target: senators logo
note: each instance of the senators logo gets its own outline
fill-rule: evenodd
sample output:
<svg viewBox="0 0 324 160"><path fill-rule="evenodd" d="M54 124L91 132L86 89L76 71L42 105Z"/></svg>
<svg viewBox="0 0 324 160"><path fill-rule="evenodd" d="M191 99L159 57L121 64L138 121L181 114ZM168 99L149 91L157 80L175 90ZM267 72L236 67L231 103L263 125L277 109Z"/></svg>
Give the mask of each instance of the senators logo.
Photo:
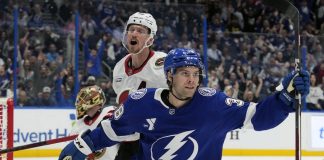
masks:
<svg viewBox="0 0 324 160"><path fill-rule="evenodd" d="M163 58L160 58L156 60L155 65L157 67L163 66L164 62L164 58L165 60L164 56Z"/></svg>

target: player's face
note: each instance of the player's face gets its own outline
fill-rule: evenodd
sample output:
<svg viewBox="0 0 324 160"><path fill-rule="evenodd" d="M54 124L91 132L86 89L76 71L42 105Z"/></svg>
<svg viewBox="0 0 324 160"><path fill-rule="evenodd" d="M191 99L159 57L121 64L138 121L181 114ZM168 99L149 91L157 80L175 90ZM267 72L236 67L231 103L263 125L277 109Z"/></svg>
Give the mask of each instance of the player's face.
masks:
<svg viewBox="0 0 324 160"><path fill-rule="evenodd" d="M88 116L93 117L96 113L101 107L102 106L98 105L96 106L95 106L87 110L86 113Z"/></svg>
<svg viewBox="0 0 324 160"><path fill-rule="evenodd" d="M182 67L177 69L175 74L173 76L173 81L172 88L174 95L175 93L177 97L182 98L192 97L197 88L199 84L199 81L200 73L198 68L193 66L188 66L190 67Z"/></svg>
<svg viewBox="0 0 324 160"><path fill-rule="evenodd" d="M151 41L147 39L151 38L150 37L149 33L149 29L146 27L141 25L137 25L133 24L134 25L130 25L127 30L126 35L127 38L126 39L127 43L126 44L130 53L136 53L140 51L143 47L145 47L147 41Z"/></svg>

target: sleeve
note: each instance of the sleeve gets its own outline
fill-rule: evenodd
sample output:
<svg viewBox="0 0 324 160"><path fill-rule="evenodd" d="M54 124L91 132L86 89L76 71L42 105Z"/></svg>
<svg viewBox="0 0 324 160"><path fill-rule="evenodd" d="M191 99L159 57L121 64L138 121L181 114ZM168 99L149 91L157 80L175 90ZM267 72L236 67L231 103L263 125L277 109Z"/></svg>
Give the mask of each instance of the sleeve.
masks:
<svg viewBox="0 0 324 160"><path fill-rule="evenodd" d="M270 96L257 104L255 112L255 114L251 120L252 125L253 123L254 130L258 130L256 131L270 129L275 127L285 120L288 117L289 113L294 111L294 110L293 106L288 106L282 102L279 98L279 93L273 94L275 95Z"/></svg>
<svg viewBox="0 0 324 160"><path fill-rule="evenodd" d="M137 123L136 113L133 113L133 108L137 105L132 103L127 100L124 105L119 106L114 112L114 114L113 119L108 119L101 122L101 127L97 128L92 132L90 134L91 140L93 141L95 149L102 149L100 148L111 146L119 142L128 141L134 141L139 139L140 137L139 133L136 132L135 124Z"/></svg>
<svg viewBox="0 0 324 160"><path fill-rule="evenodd" d="M293 107L285 105L278 97L278 93L268 97L258 103L248 102L244 102L244 101L228 97L222 93L218 99L221 107L216 111L221 113L219 115L222 123L222 128L227 132L236 129L240 128L247 129L253 129L257 131L270 129L275 127L285 120L289 114L289 112L293 112Z"/></svg>

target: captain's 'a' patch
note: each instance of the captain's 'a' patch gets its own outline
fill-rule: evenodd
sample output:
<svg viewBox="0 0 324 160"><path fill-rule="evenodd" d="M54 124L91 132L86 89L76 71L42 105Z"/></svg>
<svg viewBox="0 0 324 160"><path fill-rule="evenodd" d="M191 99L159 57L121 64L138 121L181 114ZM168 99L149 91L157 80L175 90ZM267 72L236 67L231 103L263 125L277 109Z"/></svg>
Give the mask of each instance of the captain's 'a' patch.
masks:
<svg viewBox="0 0 324 160"><path fill-rule="evenodd" d="M130 94L130 97L135 100L140 99L147 93L147 89L145 88L138 90Z"/></svg>
<svg viewBox="0 0 324 160"><path fill-rule="evenodd" d="M202 87L203 88L199 88L198 91L202 96L213 96L216 92L216 90L212 88Z"/></svg>

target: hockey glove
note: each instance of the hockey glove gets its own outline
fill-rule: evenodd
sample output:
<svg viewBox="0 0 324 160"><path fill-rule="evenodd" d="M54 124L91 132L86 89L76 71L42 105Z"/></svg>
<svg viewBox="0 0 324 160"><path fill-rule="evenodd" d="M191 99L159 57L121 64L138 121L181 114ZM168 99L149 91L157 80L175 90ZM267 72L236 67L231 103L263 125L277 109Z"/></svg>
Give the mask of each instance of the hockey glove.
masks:
<svg viewBox="0 0 324 160"><path fill-rule="evenodd" d="M279 97L286 105L290 105L296 101L298 97L296 97L296 92L300 94L301 94L301 98L305 98L309 92L310 82L310 77L309 73L305 70L301 70L300 72L296 72L294 71L290 73L285 77L281 83L276 89L278 91L280 91Z"/></svg>
<svg viewBox="0 0 324 160"><path fill-rule="evenodd" d="M87 130L87 131L80 133L78 137L72 142L67 145L62 151L59 157L59 160L81 160L86 158L86 156L94 152L94 146L92 142L92 141L88 135L88 134L90 131L91 130Z"/></svg>

